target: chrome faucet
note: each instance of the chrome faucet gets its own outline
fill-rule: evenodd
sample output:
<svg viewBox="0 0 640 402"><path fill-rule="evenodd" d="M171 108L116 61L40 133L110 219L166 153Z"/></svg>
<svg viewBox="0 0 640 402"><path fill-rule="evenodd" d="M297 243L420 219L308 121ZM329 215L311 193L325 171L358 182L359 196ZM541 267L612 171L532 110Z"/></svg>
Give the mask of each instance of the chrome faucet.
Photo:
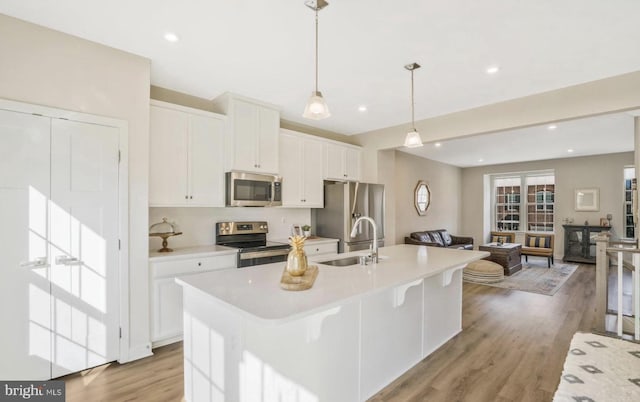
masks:
<svg viewBox="0 0 640 402"><path fill-rule="evenodd" d="M378 244L377 235L377 226L374 220L367 216L359 216L353 224L353 228L350 234L351 237L355 237L357 233L358 226L360 222L364 220L368 221L371 225L373 229L373 236L372 245L371 258L374 263L378 263L378 251L377 242Z"/></svg>

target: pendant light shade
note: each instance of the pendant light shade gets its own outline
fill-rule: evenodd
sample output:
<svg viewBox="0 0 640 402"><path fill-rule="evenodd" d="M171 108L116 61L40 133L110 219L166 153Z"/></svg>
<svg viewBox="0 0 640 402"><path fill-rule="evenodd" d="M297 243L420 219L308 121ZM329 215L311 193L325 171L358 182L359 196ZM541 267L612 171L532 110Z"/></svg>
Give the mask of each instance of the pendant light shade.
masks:
<svg viewBox="0 0 640 402"><path fill-rule="evenodd" d="M423 146L422 140L418 132L414 129L407 133L406 138L405 136L404 146L410 148L414 148Z"/></svg>
<svg viewBox="0 0 640 402"><path fill-rule="evenodd" d="M304 110L303 117L308 119L319 120L330 117L330 112L327 104L318 88L318 11L329 5L325 0L308 0L305 5L315 11L315 88L310 97Z"/></svg>
<svg viewBox="0 0 640 402"><path fill-rule="evenodd" d="M330 112L328 106L325 101L320 91L313 91L311 96L308 101L303 114L303 117L310 119L319 120L326 118L330 116Z"/></svg>
<svg viewBox="0 0 640 402"><path fill-rule="evenodd" d="M411 116L412 128L407 134L404 142L404 146L410 148L415 148L423 146L422 140L418 132L415 127L414 110L414 83L413 76L414 70L420 68L420 65L416 63L411 63L413 64L405 65L405 69L409 70L411 73Z"/></svg>

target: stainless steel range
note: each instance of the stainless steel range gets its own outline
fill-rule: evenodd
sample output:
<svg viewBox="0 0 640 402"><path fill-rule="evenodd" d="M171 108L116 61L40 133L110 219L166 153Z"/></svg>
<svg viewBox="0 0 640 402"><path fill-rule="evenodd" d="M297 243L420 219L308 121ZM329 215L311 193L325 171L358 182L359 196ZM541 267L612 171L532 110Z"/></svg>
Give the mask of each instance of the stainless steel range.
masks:
<svg viewBox="0 0 640 402"><path fill-rule="evenodd" d="M268 222L260 221L254 222L216 222L216 244L239 249L237 263L238 268L270 263L286 261L290 246L284 243L271 242L266 240L266 236L268 232Z"/></svg>

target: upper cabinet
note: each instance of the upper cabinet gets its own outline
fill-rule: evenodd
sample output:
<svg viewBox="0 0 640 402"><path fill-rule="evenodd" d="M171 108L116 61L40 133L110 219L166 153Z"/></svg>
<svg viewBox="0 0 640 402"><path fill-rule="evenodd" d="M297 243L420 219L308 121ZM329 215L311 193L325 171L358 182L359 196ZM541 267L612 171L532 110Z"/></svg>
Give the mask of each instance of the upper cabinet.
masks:
<svg viewBox="0 0 640 402"><path fill-rule="evenodd" d="M336 142L326 142L324 150L324 178L328 180L347 181L359 181L361 178L361 156L362 152L361 148L353 145L334 143Z"/></svg>
<svg viewBox="0 0 640 402"><path fill-rule="evenodd" d="M310 136L288 130L282 129L280 136L280 173L283 179L283 207L323 208L323 202L323 142Z"/></svg>
<svg viewBox="0 0 640 402"><path fill-rule="evenodd" d="M280 118L278 109L274 106L236 95L227 93L214 100L215 106L227 115L227 128L225 138L225 171L235 170L260 173L279 174L279 168L279 122Z"/></svg>
<svg viewBox="0 0 640 402"><path fill-rule="evenodd" d="M151 206L197 206L220 207L224 206L224 175L223 156L224 116L158 101L152 101L150 111L150 165L149 202Z"/></svg>

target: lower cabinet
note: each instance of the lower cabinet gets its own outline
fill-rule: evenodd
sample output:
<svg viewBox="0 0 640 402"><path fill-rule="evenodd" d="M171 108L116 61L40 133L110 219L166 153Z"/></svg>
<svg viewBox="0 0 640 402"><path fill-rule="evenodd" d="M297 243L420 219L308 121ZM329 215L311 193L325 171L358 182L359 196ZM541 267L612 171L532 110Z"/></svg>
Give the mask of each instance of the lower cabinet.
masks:
<svg viewBox="0 0 640 402"><path fill-rule="evenodd" d="M308 256L312 256L326 254L337 254L338 250L337 245L338 245L337 240L329 242L321 243L317 244L312 242L305 245L304 248L305 254Z"/></svg>
<svg viewBox="0 0 640 402"><path fill-rule="evenodd" d="M223 255L198 258L189 258L154 262L150 262L151 276L151 334L153 347L163 346L181 340L183 329L183 314L182 287L176 284L175 280L176 276L183 276L221 269L236 268L236 253Z"/></svg>

